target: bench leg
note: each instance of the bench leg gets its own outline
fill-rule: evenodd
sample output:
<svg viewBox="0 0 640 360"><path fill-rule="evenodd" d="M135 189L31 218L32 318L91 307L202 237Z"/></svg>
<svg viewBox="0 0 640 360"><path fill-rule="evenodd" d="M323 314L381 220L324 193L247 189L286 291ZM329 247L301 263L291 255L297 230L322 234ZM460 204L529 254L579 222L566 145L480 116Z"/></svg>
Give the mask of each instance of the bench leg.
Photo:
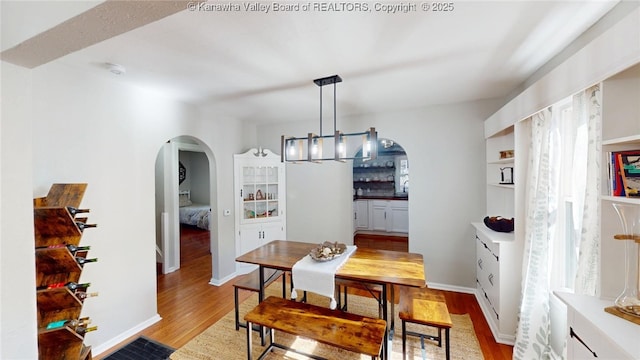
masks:
<svg viewBox="0 0 640 360"><path fill-rule="evenodd" d="M450 330L449 328L445 328L445 345L446 359L449 360L450 360Z"/></svg>
<svg viewBox="0 0 640 360"><path fill-rule="evenodd" d="M247 359L250 360L252 359L252 341L251 336L252 328L252 324L251 322L247 322L246 330L247 342Z"/></svg>
<svg viewBox="0 0 640 360"><path fill-rule="evenodd" d="M234 287L234 295L235 315L235 330L238 331L240 326L239 323L239 301L238 288L236 287Z"/></svg>
<svg viewBox="0 0 640 360"><path fill-rule="evenodd" d="M406 335L407 337L406 330L406 324L404 320L402 322L402 350L403 360L407 359L406 358Z"/></svg>

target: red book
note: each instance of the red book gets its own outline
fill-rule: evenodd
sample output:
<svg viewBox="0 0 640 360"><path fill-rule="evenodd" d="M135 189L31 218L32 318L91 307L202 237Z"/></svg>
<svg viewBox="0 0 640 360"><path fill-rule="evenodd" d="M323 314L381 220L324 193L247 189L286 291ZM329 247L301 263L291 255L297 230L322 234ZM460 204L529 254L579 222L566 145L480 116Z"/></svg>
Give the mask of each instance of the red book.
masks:
<svg viewBox="0 0 640 360"><path fill-rule="evenodd" d="M626 197L640 197L640 150L635 151L631 151L619 152L617 156L624 190Z"/></svg>

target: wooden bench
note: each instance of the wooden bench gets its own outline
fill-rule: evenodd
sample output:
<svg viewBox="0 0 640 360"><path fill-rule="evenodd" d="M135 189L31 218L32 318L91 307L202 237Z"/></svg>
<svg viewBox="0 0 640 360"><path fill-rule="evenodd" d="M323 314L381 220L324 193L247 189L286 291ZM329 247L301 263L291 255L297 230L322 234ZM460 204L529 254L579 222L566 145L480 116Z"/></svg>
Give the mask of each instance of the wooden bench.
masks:
<svg viewBox="0 0 640 360"><path fill-rule="evenodd" d="M239 289L256 292L260 291L259 269L257 269L252 272L239 277L233 285L234 287L235 320L235 326L236 332L241 327L246 327L246 325L239 322ZM265 269L265 288L274 282L278 277L282 276L283 283L282 286L282 297L286 298L286 276L284 272L280 270L269 270Z"/></svg>
<svg viewBox="0 0 640 360"><path fill-rule="evenodd" d="M258 359L263 359L274 347L295 352L314 359L324 359L312 354L307 354L275 342L274 335L275 330L302 337L352 352L369 355L374 359L380 356L383 343L386 333L386 322L381 319L377 319L326 308L276 297L270 296L243 317L247 322L247 349L248 359L252 359L252 341L250 328L251 324L261 325L270 329L269 344Z"/></svg>
<svg viewBox="0 0 640 360"><path fill-rule="evenodd" d="M357 289L369 293L377 301L378 307L379 318L383 318L382 314L384 303L383 295L383 285L377 284L372 284L349 280L337 279L335 281L337 293L337 308L343 311L348 311L348 288Z"/></svg>
<svg viewBox="0 0 640 360"><path fill-rule="evenodd" d="M437 341L440 348L442 345L442 330L445 329L445 347L446 359L450 360L450 330L452 323L445 299L443 295L427 288L422 288L400 287L400 293L399 314L402 324L402 345L403 359L406 359L406 336L408 335L420 337L423 351L424 351L424 338ZM406 330L406 322L419 324L434 327L438 329L438 336L429 335Z"/></svg>

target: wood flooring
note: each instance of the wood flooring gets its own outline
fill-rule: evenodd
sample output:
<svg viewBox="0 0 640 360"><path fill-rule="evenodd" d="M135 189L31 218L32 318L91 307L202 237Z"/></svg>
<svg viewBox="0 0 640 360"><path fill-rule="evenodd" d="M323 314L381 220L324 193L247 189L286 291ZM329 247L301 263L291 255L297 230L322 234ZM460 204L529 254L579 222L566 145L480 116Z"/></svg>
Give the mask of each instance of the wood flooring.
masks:
<svg viewBox="0 0 640 360"><path fill-rule="evenodd" d="M101 354L94 354L94 359L100 360L138 336L143 335L172 347L179 348L220 319L234 308L232 280L219 287L208 284L211 278L211 256L209 252L209 239L208 232L194 228L186 227L181 230L181 268L177 272L157 276L158 298L158 312L162 320ZM504 360L511 359L513 350L511 346L496 343L474 295L447 291L443 291L450 314L470 314L485 360ZM245 291L240 291L241 300L245 299L252 293Z"/></svg>

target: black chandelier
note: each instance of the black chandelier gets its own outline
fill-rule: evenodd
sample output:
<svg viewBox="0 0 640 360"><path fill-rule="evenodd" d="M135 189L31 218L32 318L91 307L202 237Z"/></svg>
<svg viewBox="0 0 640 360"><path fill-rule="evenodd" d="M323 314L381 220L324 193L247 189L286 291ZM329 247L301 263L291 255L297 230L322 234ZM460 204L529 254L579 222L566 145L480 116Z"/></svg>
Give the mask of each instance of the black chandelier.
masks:
<svg viewBox="0 0 640 360"><path fill-rule="evenodd" d="M339 74L327 77L321 78L312 81L320 87L320 128L319 134L308 133L306 137L281 136L281 162L312 162L319 163L326 160L344 161L348 160L359 159L365 161L377 158L377 133L374 127L370 128L366 131L357 133L343 133L336 128L336 84L343 81ZM334 95L333 99L334 133L331 135L323 135L322 116L322 108L323 102L322 100L323 86L333 84ZM354 150L362 146L362 151L358 152ZM354 156L348 156L349 151L353 152Z"/></svg>

